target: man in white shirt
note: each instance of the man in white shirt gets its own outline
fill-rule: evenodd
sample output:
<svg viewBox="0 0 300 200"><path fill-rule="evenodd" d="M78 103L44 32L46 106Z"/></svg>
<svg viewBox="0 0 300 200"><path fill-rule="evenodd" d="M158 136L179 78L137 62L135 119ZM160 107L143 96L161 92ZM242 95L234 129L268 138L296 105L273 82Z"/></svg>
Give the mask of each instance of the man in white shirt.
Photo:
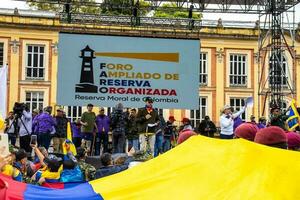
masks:
<svg viewBox="0 0 300 200"><path fill-rule="evenodd" d="M243 113L245 112L246 107L244 107L239 111L233 114L233 109L231 106L227 105L225 105L221 111L222 111L222 114L220 118L220 124L221 128L220 137L222 139L233 139L234 133L233 135L233 131L234 119L239 116Z"/></svg>
<svg viewBox="0 0 300 200"><path fill-rule="evenodd" d="M25 111L24 109L21 117L18 121L19 130L20 142L20 148L25 150L27 153L31 153L32 149L30 145L31 136L32 130L32 113L30 112L28 107L26 105Z"/></svg>

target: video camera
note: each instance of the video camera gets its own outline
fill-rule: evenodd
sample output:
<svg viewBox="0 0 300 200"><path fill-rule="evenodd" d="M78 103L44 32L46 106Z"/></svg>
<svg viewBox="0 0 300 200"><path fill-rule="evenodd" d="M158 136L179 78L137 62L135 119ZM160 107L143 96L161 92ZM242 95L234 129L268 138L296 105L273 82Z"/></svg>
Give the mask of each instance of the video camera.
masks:
<svg viewBox="0 0 300 200"><path fill-rule="evenodd" d="M14 104L13 111L14 115L21 116L22 116L23 112L26 108L26 104L25 103L21 103L17 102Z"/></svg>

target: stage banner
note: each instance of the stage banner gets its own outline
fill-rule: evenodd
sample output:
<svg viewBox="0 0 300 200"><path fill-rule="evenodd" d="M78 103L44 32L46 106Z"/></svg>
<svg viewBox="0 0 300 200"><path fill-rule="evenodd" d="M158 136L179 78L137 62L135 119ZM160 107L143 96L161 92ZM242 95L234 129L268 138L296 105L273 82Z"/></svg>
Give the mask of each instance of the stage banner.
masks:
<svg viewBox="0 0 300 200"><path fill-rule="evenodd" d="M120 102L126 107L140 107L145 105L145 97L152 97L154 101L154 107L159 108L196 109L199 107L199 72L200 40L166 39L114 36L108 36L59 33L59 49L57 97L57 104L64 105L82 106L91 103L97 106L111 107Z"/></svg>

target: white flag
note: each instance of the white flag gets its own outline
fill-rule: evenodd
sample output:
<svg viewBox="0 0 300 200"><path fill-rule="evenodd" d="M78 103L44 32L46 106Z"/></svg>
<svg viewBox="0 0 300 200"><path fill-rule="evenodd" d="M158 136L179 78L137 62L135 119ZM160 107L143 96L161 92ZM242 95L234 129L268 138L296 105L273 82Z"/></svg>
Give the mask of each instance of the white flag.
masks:
<svg viewBox="0 0 300 200"><path fill-rule="evenodd" d="M4 120L6 116L7 96L7 78L8 70L7 72L8 67L6 66L2 66L4 67L0 67L0 118L2 117Z"/></svg>

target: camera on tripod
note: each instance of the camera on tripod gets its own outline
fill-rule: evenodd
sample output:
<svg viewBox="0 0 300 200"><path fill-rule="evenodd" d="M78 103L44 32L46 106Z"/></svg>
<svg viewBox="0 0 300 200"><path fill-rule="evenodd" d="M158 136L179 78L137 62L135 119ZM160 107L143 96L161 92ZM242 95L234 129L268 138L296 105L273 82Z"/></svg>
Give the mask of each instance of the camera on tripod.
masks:
<svg viewBox="0 0 300 200"><path fill-rule="evenodd" d="M21 117L23 113L23 112L26 108L26 104L25 103L21 103L17 102L14 104L13 111L14 115L18 116L16 117Z"/></svg>

